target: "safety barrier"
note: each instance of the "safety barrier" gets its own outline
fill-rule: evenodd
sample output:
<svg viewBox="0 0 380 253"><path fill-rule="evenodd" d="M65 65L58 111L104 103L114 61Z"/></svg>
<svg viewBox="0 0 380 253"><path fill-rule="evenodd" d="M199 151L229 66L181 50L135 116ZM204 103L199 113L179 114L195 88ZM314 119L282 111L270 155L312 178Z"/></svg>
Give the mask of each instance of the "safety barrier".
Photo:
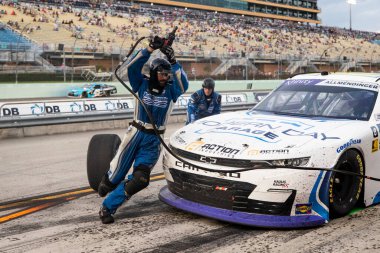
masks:
<svg viewBox="0 0 380 253"><path fill-rule="evenodd" d="M0 103L0 128L14 128L35 126L65 124L85 122L114 120L129 119L133 118L134 106L134 99L131 95L127 97L116 97L83 99L66 99L48 100L16 101ZM244 110L252 107L271 91L269 90L262 90L260 91L241 91L221 92L222 98L222 111L229 111ZM185 115L188 102L191 94L189 93L180 97L174 105L172 115Z"/></svg>

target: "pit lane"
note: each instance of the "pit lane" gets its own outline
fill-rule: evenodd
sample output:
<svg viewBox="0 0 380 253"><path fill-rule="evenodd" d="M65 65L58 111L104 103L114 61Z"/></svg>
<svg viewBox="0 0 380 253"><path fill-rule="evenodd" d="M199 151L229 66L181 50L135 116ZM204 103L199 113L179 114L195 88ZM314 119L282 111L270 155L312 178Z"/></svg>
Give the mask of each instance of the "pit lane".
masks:
<svg viewBox="0 0 380 253"><path fill-rule="evenodd" d="M122 135L124 130L109 130L102 131L66 134L1 140L0 147L0 219L11 214L19 216L0 223L0 252L217 252L377 252L380 248L380 213L379 206L371 207L347 217L335 220L322 227L310 229L286 230L261 229L234 225L205 218L174 209L158 200L158 191L167 183L160 178L162 171L160 160L151 175L158 177L145 189L121 207L115 216L116 222L110 225L102 225L97 214L102 199L89 189L86 174L86 155L88 142L93 135L99 133L116 133ZM171 124L167 136L183 124Z"/></svg>

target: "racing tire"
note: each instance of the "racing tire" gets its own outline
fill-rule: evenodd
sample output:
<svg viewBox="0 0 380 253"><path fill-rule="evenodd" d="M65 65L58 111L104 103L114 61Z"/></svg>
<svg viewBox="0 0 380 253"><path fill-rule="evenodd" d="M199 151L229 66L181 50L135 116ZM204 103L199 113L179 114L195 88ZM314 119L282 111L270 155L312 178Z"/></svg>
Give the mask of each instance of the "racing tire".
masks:
<svg viewBox="0 0 380 253"><path fill-rule="evenodd" d="M331 218L338 218L347 215L356 205L360 203L360 199L362 198L362 193L364 181L363 177L354 176L342 173L332 172L330 179L329 190L329 210ZM361 156L357 151L353 150L348 150L339 159L335 168L336 170L340 170L352 172L364 175L364 164L363 160Z"/></svg>
<svg viewBox="0 0 380 253"><path fill-rule="evenodd" d="M110 97L111 96L111 92L109 91L105 91L105 95L106 97Z"/></svg>
<svg viewBox="0 0 380 253"><path fill-rule="evenodd" d="M90 187L96 191L98 191L98 187L102 179L102 178L109 169L110 163L116 153L121 142L120 136L113 134L99 134L93 136L89 144L87 154L87 172L88 180Z"/></svg>

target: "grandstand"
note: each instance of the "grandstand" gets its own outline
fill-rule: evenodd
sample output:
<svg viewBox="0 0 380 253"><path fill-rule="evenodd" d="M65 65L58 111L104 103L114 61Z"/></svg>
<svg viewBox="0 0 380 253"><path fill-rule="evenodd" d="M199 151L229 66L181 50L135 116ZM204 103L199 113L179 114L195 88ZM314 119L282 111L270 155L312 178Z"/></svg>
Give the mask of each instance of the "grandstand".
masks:
<svg viewBox="0 0 380 253"><path fill-rule="evenodd" d="M26 55L19 57L18 64L30 64L23 60L30 50L35 56L42 57L45 62L34 63L51 71L55 66L55 71L66 71L81 74L83 69L96 67L98 71L112 72L121 58L126 54L133 43L142 36L165 35L175 26L179 27L174 47L179 59L191 78L200 78L211 75L216 78L231 79L278 78L304 71L380 71L380 45L375 42L380 40L380 34L320 26L316 15L319 11L316 0L292 1L286 7L283 0L239 1L127 1L86 1L67 1L63 6L59 0L48 0L44 1L19 1L18 5L10 1L1 1L0 10L1 20L6 26L6 31L15 30L15 36L8 41L1 42L2 48L19 41L22 46L28 41L33 47L22 49ZM4 65L14 65L14 57L0 57L0 62L3 66L0 70L5 70ZM215 4L204 5L204 3L222 3L228 3L222 7ZM258 4L268 6L260 11L256 8ZM298 11L297 17L288 10Z"/></svg>

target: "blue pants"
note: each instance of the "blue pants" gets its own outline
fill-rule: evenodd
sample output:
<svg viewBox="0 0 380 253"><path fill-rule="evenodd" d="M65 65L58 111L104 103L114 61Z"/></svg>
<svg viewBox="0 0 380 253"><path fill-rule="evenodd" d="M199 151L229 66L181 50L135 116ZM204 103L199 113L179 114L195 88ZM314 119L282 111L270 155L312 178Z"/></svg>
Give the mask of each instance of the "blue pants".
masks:
<svg viewBox="0 0 380 253"><path fill-rule="evenodd" d="M135 128L129 128L120 145L117 153L110 164L110 169L107 173L112 184L117 184L117 188L113 191L104 199L103 204L111 213L115 213L118 207L119 207L123 204L125 200L129 199L132 196L126 196L125 191L125 185L127 181L125 178L133 163L134 170L140 166L138 165L143 165L151 169L152 169L157 162L159 158L161 148L159 140L157 136L152 134L149 134L139 131Z"/></svg>

